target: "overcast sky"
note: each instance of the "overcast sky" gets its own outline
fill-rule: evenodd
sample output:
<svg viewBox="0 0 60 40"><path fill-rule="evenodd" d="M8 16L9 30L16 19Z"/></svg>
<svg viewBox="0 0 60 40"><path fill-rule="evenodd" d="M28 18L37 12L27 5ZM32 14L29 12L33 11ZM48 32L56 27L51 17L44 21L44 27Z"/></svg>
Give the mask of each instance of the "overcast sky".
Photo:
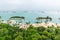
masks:
<svg viewBox="0 0 60 40"><path fill-rule="evenodd" d="M60 0L0 0L0 10L60 10Z"/></svg>

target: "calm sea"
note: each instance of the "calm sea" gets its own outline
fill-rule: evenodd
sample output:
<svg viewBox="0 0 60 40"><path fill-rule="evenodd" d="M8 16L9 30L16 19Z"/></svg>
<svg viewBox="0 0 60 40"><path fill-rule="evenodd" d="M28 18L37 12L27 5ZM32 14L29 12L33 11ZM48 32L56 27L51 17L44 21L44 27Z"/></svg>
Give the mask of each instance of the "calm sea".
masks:
<svg viewBox="0 0 60 40"><path fill-rule="evenodd" d="M2 19L3 20L7 20L12 16L24 16L25 17L25 21L30 21L32 23L36 22L36 17L40 17L38 16L43 17L49 16L53 18L52 22L59 23L60 23L60 20L57 18L60 18L60 12L58 11L0 11L0 16L2 16L1 20Z"/></svg>

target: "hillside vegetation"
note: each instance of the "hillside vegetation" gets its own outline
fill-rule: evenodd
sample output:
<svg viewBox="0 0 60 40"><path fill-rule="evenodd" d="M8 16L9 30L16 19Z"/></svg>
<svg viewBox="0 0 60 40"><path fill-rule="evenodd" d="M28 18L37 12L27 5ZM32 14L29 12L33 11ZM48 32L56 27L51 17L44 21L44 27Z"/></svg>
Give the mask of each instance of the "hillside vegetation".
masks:
<svg viewBox="0 0 60 40"><path fill-rule="evenodd" d="M46 28L42 27L34 27L31 25L27 30L25 29L20 29L17 27L11 26L8 24L2 24L4 23L0 24L0 40L60 40L60 28L58 26L57 28L51 27Z"/></svg>

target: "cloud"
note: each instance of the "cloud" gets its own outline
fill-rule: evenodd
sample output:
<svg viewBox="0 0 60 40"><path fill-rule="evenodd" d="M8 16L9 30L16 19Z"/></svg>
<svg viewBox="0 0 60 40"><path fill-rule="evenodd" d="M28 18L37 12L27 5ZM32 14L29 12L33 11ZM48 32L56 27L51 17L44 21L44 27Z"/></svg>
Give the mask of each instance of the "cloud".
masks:
<svg viewBox="0 0 60 40"><path fill-rule="evenodd" d="M39 10L43 10L41 9L46 10L44 9L49 10L60 10L60 0L0 0L0 10L17 10L15 9L19 10L19 9L23 10L21 9L25 10L23 9L27 10L31 9L29 10L36 10L34 9Z"/></svg>
<svg viewBox="0 0 60 40"><path fill-rule="evenodd" d="M18 9L18 7L22 5L24 1L22 0L0 0L0 10L14 10Z"/></svg>

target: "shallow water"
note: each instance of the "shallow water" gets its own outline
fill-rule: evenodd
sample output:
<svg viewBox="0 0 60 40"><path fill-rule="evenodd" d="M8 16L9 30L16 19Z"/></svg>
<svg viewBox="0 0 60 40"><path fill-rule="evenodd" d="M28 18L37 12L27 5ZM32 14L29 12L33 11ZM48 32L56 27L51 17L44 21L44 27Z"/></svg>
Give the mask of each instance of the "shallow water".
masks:
<svg viewBox="0 0 60 40"><path fill-rule="evenodd" d="M59 23L60 23L60 20L57 19L60 18L60 12L56 11L18 11L14 12L10 11L6 12L8 11L0 11L0 16L2 16L1 20L2 19L3 20L7 20L12 16L24 16L25 18L25 22L28 21L30 21L32 23L36 22L36 17L42 16L43 17L49 16L53 18L52 22Z"/></svg>

